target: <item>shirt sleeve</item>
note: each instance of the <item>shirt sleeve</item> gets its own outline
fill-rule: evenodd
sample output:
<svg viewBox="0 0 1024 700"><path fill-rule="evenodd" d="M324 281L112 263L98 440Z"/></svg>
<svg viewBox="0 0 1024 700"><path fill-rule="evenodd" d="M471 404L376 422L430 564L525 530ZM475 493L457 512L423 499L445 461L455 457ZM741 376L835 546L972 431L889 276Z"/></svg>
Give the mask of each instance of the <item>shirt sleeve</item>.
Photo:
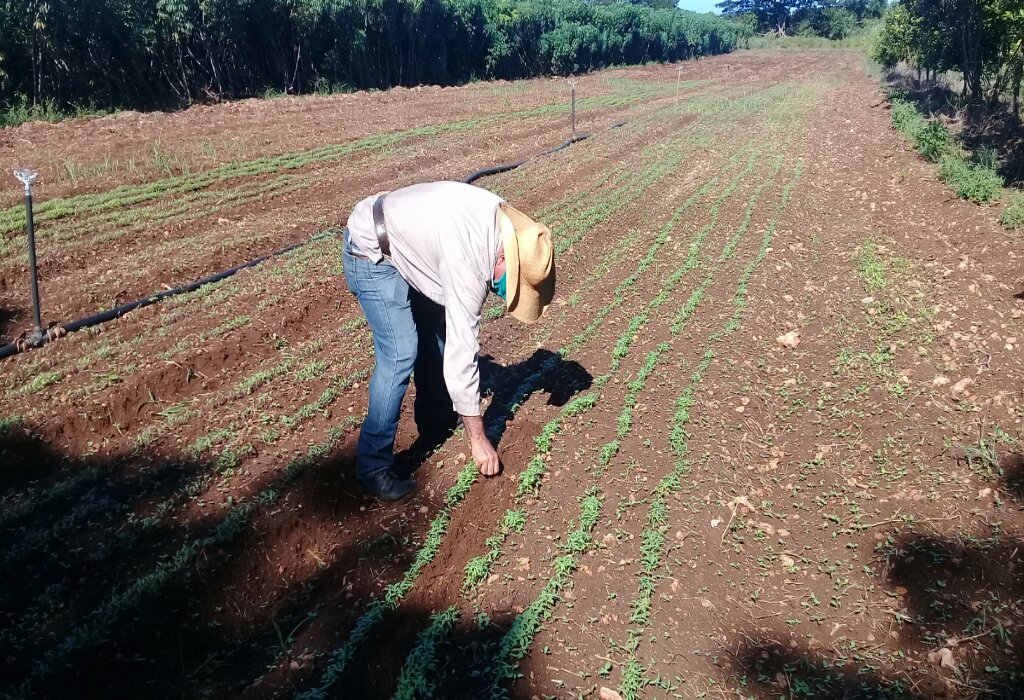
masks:
<svg viewBox="0 0 1024 700"><path fill-rule="evenodd" d="M478 335L481 317L481 310L488 290L485 282L476 278L470 266L449 260L444 260L439 268L444 301L446 323L443 368L444 378L456 412L464 416L481 416L478 356L479 348Z"/></svg>

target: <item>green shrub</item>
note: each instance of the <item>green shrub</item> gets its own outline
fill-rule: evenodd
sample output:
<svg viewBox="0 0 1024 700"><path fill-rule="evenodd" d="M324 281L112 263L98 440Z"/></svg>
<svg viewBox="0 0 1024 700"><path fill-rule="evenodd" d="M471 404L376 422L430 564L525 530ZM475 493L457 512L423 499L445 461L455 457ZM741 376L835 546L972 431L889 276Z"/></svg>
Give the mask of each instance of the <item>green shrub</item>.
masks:
<svg viewBox="0 0 1024 700"><path fill-rule="evenodd" d="M0 105L0 128L19 125L31 121L38 121L57 122L67 119L92 116L99 116L111 112L90 106L82 106L72 109L62 110L53 100L48 100L40 104L34 105L30 103L26 97L22 96L7 105Z"/></svg>
<svg viewBox="0 0 1024 700"><path fill-rule="evenodd" d="M1018 230L1024 228L1024 195L1016 192L1012 197L1010 203L1004 211L1001 220L1004 226L1011 230Z"/></svg>
<svg viewBox="0 0 1024 700"><path fill-rule="evenodd" d="M898 130L912 137L923 127L924 120L919 113L915 105L907 100L896 97L891 100L891 112L893 125Z"/></svg>
<svg viewBox="0 0 1024 700"><path fill-rule="evenodd" d="M937 121L932 120L928 122L913 135L916 146L920 153L928 160L932 162L938 162L946 155L952 153L954 143L952 135L944 125Z"/></svg>
<svg viewBox="0 0 1024 700"><path fill-rule="evenodd" d="M53 102L45 102L40 105L32 105L23 95L19 100L0 108L0 127L9 126L16 126L29 121L46 121L55 122L65 117Z"/></svg>
<svg viewBox="0 0 1024 700"><path fill-rule="evenodd" d="M986 203L997 198L1001 192L1004 183L1001 176L993 169L966 160L959 155L950 154L943 157L941 161L940 176L942 181L950 185L960 197L978 203Z"/></svg>
<svg viewBox="0 0 1024 700"><path fill-rule="evenodd" d="M919 152L929 161L938 162L946 155L951 153L954 149L955 140L947 127L938 121L926 119L922 116L913 102L895 96L892 101L892 119L894 127L911 138Z"/></svg>
<svg viewBox="0 0 1024 700"><path fill-rule="evenodd" d="M999 166L999 159L998 152L995 148L989 147L982 147L975 150L973 157L973 161L979 165L990 169L997 170Z"/></svg>
<svg viewBox="0 0 1024 700"><path fill-rule="evenodd" d="M819 35L832 40L841 40L852 34L857 29L857 17L847 9L842 7L829 7L820 9L813 23Z"/></svg>

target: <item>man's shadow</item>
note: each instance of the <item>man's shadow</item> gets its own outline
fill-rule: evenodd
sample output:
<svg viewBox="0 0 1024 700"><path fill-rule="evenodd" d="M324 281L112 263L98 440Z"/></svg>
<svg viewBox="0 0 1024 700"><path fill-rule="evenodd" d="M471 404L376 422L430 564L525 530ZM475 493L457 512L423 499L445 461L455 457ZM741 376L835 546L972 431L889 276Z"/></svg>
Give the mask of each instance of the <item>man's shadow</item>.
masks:
<svg viewBox="0 0 1024 700"><path fill-rule="evenodd" d="M491 356L481 356L480 361L481 384L492 399L484 415L484 420L489 438L498 445L514 415L515 410L537 392L549 394L547 405L562 407L579 393L590 388L593 383L593 376L578 362L562 358L558 353L545 349L538 349L528 359L506 366L499 365Z"/></svg>
<svg viewBox="0 0 1024 700"><path fill-rule="evenodd" d="M480 378L482 394L492 399L484 414L483 419L488 438L497 447L511 422L517 409L536 393L548 393L547 405L563 406L579 393L590 388L593 383L592 375L578 362L562 358L558 353L545 349L538 349L527 359L508 365L501 365L488 355L479 357ZM420 437L408 448L396 454L396 464L403 473L412 474L438 449L442 446L450 434L440 436Z"/></svg>

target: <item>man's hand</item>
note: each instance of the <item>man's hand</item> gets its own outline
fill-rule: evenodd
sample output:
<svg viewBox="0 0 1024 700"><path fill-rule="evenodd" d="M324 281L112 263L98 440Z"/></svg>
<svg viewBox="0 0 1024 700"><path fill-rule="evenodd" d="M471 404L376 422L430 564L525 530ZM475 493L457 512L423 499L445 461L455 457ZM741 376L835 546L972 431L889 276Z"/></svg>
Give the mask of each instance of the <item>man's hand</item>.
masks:
<svg viewBox="0 0 1024 700"><path fill-rule="evenodd" d="M479 469L480 473L489 477L497 475L502 470L498 454L487 438L483 426L483 422L480 416L463 416L463 422L470 440L472 456Z"/></svg>

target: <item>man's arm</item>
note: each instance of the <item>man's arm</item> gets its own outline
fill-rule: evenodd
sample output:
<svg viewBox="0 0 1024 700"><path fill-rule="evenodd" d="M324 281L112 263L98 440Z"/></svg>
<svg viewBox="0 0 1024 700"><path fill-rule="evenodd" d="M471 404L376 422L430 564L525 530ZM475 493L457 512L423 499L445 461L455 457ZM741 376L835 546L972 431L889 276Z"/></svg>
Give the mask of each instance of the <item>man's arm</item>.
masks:
<svg viewBox="0 0 1024 700"><path fill-rule="evenodd" d="M496 451L485 434L482 417L478 416L462 416L465 428L470 441L472 454L474 460L482 474L489 477L497 475L500 470L500 461Z"/></svg>
<svg viewBox="0 0 1024 700"><path fill-rule="evenodd" d="M481 309L487 293L486 286L479 281L463 260L443 262L440 270L445 297L446 335L444 354L444 377L455 408L462 417L474 459L481 473L492 477L500 472L499 456L485 434L480 407L478 353L479 347L477 339Z"/></svg>

